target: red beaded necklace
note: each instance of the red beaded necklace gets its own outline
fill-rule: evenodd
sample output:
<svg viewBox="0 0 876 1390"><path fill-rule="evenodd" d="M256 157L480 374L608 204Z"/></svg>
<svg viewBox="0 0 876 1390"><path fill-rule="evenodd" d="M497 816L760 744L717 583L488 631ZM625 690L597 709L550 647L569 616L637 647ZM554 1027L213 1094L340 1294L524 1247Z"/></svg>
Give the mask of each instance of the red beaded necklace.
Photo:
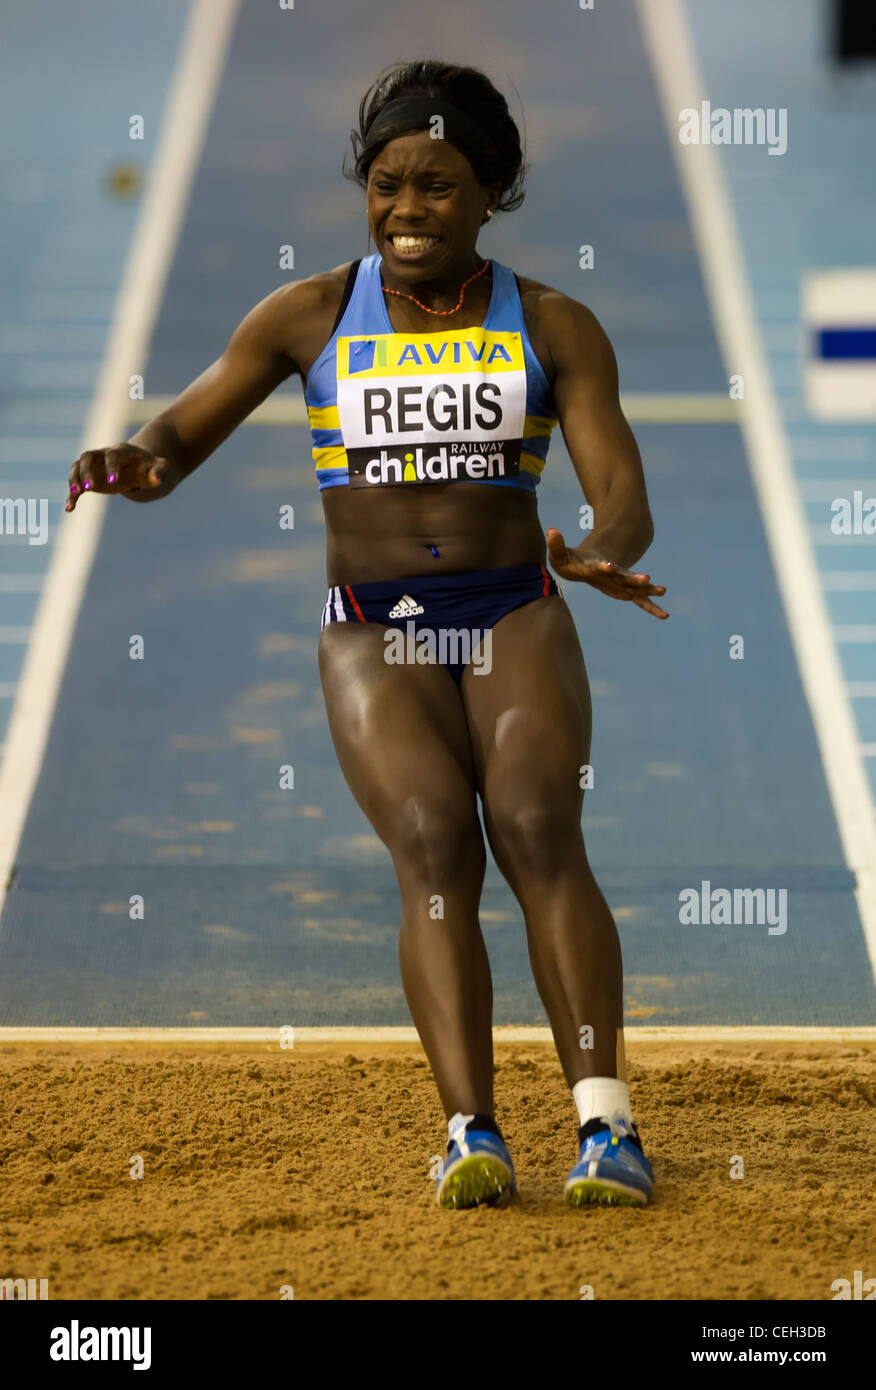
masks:
<svg viewBox="0 0 876 1390"><path fill-rule="evenodd" d="M484 273L491 263L486 260L483 266L462 284L459 301L454 309L439 311L431 309L423 304L413 296L387 287L382 285L384 293L406 298L413 302L425 312L438 316L444 316L455 314L462 307L465 290L470 283Z"/></svg>

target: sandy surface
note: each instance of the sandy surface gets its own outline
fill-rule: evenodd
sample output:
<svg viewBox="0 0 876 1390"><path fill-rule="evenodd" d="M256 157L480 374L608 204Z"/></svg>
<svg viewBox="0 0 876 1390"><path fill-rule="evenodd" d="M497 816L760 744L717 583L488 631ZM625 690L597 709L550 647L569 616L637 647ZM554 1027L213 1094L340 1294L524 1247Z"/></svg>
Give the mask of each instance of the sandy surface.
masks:
<svg viewBox="0 0 876 1390"><path fill-rule="evenodd" d="M876 1276L876 1044L636 1043L628 1031L628 1063L639 1127L659 1183L647 1209L567 1209L561 1187L575 1156L576 1115L552 1048L538 1044L497 1045L497 1113L516 1164L521 1195L506 1211L443 1212L435 1204L429 1163L444 1151L442 1115L426 1063L416 1046L187 1046L17 1044L0 1046L0 1276L48 1277L50 1298L275 1299L290 1285L296 1299L577 1299L584 1284L600 1299L830 1299L833 1279ZM743 1158L744 1178L730 1178L734 1155ZM129 1176L136 1155L143 1157L143 1179Z"/></svg>

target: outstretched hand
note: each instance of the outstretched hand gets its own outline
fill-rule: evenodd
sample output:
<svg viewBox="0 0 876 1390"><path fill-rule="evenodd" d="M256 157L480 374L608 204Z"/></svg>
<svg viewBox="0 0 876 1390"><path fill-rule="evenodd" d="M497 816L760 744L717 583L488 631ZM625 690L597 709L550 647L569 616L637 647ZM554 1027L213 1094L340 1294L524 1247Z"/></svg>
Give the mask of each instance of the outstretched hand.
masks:
<svg viewBox="0 0 876 1390"><path fill-rule="evenodd" d="M582 581L618 600L629 601L657 618L666 619L670 615L651 600L647 595L663 595L666 591L665 586L651 584L650 575L629 571L595 553L586 555L575 549L567 546L561 533L553 527L547 529L548 558L553 569L560 577L572 581Z"/></svg>
<svg viewBox="0 0 876 1390"><path fill-rule="evenodd" d="M156 490L170 482L174 487L179 480L179 470L167 459L155 456L149 451L128 441L113 446L84 452L73 464L69 474L65 511L72 512L81 496L88 491L111 494L142 490Z"/></svg>

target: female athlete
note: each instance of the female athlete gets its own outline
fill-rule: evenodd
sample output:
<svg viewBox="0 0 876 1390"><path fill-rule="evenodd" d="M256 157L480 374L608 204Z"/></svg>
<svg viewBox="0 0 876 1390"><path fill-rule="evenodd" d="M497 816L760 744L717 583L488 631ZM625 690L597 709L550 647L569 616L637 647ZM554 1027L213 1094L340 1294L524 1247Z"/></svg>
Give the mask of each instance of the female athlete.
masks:
<svg viewBox="0 0 876 1390"><path fill-rule="evenodd" d="M189 476L280 383L296 372L303 383L326 522L328 594L323 611L318 664L331 734L349 788L392 855L401 895L400 963L407 1002L432 1068L448 1122L447 1157L436 1184L439 1204L459 1208L504 1202L517 1190L512 1160L494 1114L491 975L478 917L486 854L477 798L492 853L523 911L533 974L578 1113L578 1159L564 1186L570 1203L647 1202L654 1180L633 1121L624 1063L621 953L614 920L588 865L581 829L582 767L590 762L591 706L583 656L571 614L544 562L564 581L583 583L661 619L669 616L652 600L666 591L630 569L651 543L653 530L638 448L619 406L615 354L592 312L573 299L478 254L480 227L523 202L520 136L503 97L481 71L434 61L397 64L378 77L361 102L351 175L365 188L373 255L278 289L247 314L219 359L127 443L85 452L70 469L68 511L86 491L118 493L141 503L164 497ZM535 492L557 421L595 521L590 534L574 547L554 528L542 533Z"/></svg>

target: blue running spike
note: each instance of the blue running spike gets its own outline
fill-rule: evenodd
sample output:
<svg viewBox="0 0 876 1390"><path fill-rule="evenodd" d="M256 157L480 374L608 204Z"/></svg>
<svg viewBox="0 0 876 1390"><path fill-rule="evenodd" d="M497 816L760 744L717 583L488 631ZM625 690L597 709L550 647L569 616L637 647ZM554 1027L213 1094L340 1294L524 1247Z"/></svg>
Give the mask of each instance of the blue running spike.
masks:
<svg viewBox="0 0 876 1390"><path fill-rule="evenodd" d="M441 1172L436 1181L436 1199L441 1208L464 1209L483 1204L492 1206L504 1204L516 1193L516 1180L510 1155L502 1139L492 1132L461 1129L455 1133Z"/></svg>
<svg viewBox="0 0 876 1390"><path fill-rule="evenodd" d="M566 1180L565 1193L567 1200L573 1207L592 1203L608 1205L618 1204L643 1205L647 1203L653 1189L654 1175L651 1165L640 1149L623 1131L622 1125L616 1133L607 1125L605 1129L590 1135L581 1144L579 1158Z"/></svg>

